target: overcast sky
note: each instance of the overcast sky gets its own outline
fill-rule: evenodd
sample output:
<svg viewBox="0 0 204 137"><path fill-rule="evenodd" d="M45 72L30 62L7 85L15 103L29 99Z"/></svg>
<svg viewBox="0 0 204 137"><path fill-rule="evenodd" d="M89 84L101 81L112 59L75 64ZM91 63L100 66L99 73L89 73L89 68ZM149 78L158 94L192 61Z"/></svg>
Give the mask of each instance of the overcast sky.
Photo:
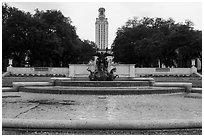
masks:
<svg viewBox="0 0 204 137"><path fill-rule="evenodd" d="M202 4L198 2L180 2L182 3L174 2L173 3L167 2L144 2L146 3L138 2L83 2L85 3L79 2L76 3L72 2L32 2L7 2L9 6L13 6L27 12L34 13L34 11L37 7L40 10L44 10L53 9L60 10L65 17L70 17L72 21L72 25L73 25L77 28L77 32L78 36L82 39L87 39L95 42L95 21L98 16L98 10L101 6L105 8L105 14L108 19L109 25L109 47L110 47L116 35L116 32L118 28L125 24L128 19L132 19L134 16L139 17L140 20L143 17L160 17L165 19L172 18L177 22L183 22L187 19L191 20L195 24L194 28L200 30L202 29Z"/></svg>

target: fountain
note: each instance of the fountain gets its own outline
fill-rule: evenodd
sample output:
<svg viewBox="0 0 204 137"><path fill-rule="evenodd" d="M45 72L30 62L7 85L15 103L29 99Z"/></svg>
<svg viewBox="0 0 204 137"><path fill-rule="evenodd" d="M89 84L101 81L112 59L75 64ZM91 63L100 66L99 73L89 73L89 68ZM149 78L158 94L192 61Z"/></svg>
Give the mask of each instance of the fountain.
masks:
<svg viewBox="0 0 204 137"><path fill-rule="evenodd" d="M155 82L153 78L145 78L117 79L119 76L115 74L116 70L116 67L111 68L107 60L107 54L101 53L96 53L97 58L94 64L95 69L86 68L90 72L89 76L89 80L84 81L69 77L53 78L48 82L13 82L13 89L3 89L3 116L2 127L7 128L15 127L23 129L76 129L151 129L202 128L201 105L202 94L197 94L195 95L184 93L192 91L192 83L179 83ZM192 110L193 113L187 113L187 110ZM193 96L194 101L190 102ZM25 107L29 107L25 112ZM14 110L13 108L17 108L18 111ZM27 102L28 106L24 106ZM193 117L190 120L189 117Z"/></svg>
<svg viewBox="0 0 204 137"><path fill-rule="evenodd" d="M26 92L40 93L61 94L94 94L92 95L99 94L156 94L171 93L186 92L191 92L192 88L192 83L179 83L159 82L155 82L154 78L147 77L149 78L133 77L119 77L119 73L115 74L117 69L116 66L112 62L112 57L110 53L106 52L98 52L94 55L95 59L94 60L88 68L82 67L80 69L84 74L87 71L91 72L87 75L87 79L89 78L89 80L83 80L82 79L70 76L68 77L55 77L51 78L49 82L13 82L13 89L5 89L8 90ZM127 71L124 69L120 69L120 71Z"/></svg>
<svg viewBox="0 0 204 137"><path fill-rule="evenodd" d="M202 98L202 89L192 89L192 83L159 82L155 82L153 78L136 77L135 73L139 73L135 69L134 64L130 67L127 68L128 64L123 64L121 70L120 66L116 68L108 59L109 54L106 52L96 53L95 57L95 62L91 65L92 69L87 67L85 64L77 64L79 69L69 66L68 71L64 71L67 77L57 77L52 78L47 82L13 82L13 88L3 87L2 106L3 118L2 123L2 127L7 128L16 128L55 129L141 129L148 129L193 128L202 128L202 101L199 99ZM105 9L104 8L99 8L99 17L96 21L96 37L102 38L102 31L107 33L108 23L104 13ZM104 52L107 45L99 45L99 40L97 40L99 50ZM129 75L122 75L119 71L127 72L128 69ZM105 26L103 31L99 30L101 25ZM9 61L10 69L12 66L12 60ZM193 96L190 92L200 93ZM81 73L83 77L76 77ZM81 80L85 77L90 80Z"/></svg>
<svg viewBox="0 0 204 137"><path fill-rule="evenodd" d="M105 53L106 54L102 53L97 53L96 56L98 57L95 65L96 67L95 71L92 72L89 68L86 69L90 72L89 79L89 80L94 81L113 81L116 77L120 77L118 75L114 75L114 72L116 72L116 68L112 68L109 73L108 70L108 64L109 66L106 56L108 55Z"/></svg>

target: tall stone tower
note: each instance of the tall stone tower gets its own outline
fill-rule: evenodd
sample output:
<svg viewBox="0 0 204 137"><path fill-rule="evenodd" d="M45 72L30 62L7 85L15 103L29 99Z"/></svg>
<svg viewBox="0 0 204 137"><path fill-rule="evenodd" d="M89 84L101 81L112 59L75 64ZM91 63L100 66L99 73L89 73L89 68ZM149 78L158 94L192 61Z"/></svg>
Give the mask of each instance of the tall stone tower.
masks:
<svg viewBox="0 0 204 137"><path fill-rule="evenodd" d="M105 19L105 9L103 8L99 8L98 12L99 12L98 18L96 18L95 27L95 42L99 51L105 51L106 49L107 47L108 49L108 22L106 17Z"/></svg>

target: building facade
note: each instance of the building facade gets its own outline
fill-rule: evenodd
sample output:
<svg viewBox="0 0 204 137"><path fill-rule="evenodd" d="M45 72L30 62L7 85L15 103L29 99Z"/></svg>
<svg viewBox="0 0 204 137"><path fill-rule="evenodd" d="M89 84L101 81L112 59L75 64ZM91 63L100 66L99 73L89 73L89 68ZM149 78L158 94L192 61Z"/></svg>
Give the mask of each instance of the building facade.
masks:
<svg viewBox="0 0 204 137"><path fill-rule="evenodd" d="M99 8L98 12L99 10L99 14L97 19L96 17L95 28L95 42L99 51L105 51L108 47L108 22L106 17L105 19L105 9L103 8Z"/></svg>

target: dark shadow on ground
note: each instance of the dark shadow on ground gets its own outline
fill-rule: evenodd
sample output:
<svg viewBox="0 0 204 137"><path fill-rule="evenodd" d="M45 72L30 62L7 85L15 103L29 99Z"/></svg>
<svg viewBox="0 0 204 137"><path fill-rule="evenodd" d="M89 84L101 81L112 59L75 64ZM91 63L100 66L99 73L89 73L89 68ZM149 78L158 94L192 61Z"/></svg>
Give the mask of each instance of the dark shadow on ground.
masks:
<svg viewBox="0 0 204 137"><path fill-rule="evenodd" d="M39 129L21 129L3 128L2 130L2 134L5 135L202 135L202 129L198 128L192 129L179 129L157 130L102 130L91 130L93 129L85 130L79 130L69 129L65 130L53 129L43 129L45 130Z"/></svg>

